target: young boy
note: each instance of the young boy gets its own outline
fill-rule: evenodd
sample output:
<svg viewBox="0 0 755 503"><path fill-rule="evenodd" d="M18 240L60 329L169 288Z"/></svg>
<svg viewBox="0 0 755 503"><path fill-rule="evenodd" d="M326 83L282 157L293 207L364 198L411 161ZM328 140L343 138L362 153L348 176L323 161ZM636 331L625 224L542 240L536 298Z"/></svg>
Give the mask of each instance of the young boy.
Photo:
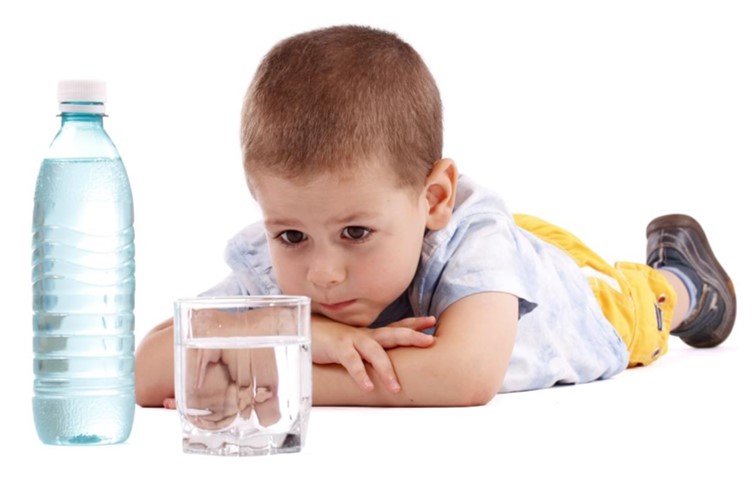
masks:
<svg viewBox="0 0 755 503"><path fill-rule="evenodd" d="M241 137L247 183L265 218L231 239L225 255L232 274L204 295L292 294L312 297L313 400L315 404L461 406L487 403L497 392L545 388L558 383L581 383L610 377L629 366L650 364L665 352L670 329L692 346L707 347L721 343L732 331L737 304L732 283L714 256L699 224L689 216L671 215L653 220L647 230L648 265L621 263L612 268L569 233L533 217L510 214L501 199L459 174L453 161L442 157L441 101L432 76L417 53L395 35L368 28L345 26L304 33L278 43L263 60L244 100ZM144 406L170 405L173 396L172 323L170 319L149 332L136 352L137 401Z"/></svg>

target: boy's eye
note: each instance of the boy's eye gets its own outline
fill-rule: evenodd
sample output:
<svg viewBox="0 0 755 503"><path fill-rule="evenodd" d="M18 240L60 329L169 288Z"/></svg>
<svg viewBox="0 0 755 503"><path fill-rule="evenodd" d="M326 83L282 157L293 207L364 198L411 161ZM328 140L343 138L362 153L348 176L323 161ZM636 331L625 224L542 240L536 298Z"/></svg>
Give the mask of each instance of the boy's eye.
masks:
<svg viewBox="0 0 755 503"><path fill-rule="evenodd" d="M368 237L371 232L371 230L367 228L358 226L351 226L343 228L341 235L345 239L357 241L362 240Z"/></svg>
<svg viewBox="0 0 755 503"><path fill-rule="evenodd" d="M287 230L280 233L278 237L287 244L292 245L298 244L305 240L306 236L301 231L291 230Z"/></svg>

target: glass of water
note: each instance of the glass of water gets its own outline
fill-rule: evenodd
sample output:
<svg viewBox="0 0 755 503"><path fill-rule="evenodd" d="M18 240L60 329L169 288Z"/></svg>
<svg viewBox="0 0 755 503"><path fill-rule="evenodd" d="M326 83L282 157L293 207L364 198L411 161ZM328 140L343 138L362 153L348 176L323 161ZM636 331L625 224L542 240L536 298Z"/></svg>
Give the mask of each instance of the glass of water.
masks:
<svg viewBox="0 0 755 503"><path fill-rule="evenodd" d="M306 297L290 296L241 296L235 297L203 297L177 300L175 304L175 382L176 402L182 423L184 452L212 454L226 456L248 456L300 451L304 443L311 404L310 300Z"/></svg>

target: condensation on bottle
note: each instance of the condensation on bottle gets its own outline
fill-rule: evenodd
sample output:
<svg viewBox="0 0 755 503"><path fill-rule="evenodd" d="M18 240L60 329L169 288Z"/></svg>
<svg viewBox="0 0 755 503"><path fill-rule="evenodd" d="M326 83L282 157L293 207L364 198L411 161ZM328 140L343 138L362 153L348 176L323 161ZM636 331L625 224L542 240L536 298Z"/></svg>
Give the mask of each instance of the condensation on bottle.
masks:
<svg viewBox="0 0 755 503"><path fill-rule="evenodd" d="M106 89L105 82L89 80L65 80L58 84L58 96L61 126L41 164L35 189L32 234L32 260L34 387L33 410L36 429L41 441L48 444L70 445L119 443L125 441L131 432L135 405L134 372L134 302L135 286L133 204L130 183L120 155L104 128Z"/></svg>

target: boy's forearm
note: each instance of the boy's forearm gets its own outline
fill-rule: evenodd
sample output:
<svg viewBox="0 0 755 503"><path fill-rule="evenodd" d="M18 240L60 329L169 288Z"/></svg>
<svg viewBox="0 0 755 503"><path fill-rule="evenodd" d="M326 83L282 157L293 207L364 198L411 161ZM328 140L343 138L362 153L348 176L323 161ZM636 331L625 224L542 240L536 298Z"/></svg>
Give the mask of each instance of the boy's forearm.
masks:
<svg viewBox="0 0 755 503"><path fill-rule="evenodd" d="M473 384L475 369L470 368L458 375L452 369L453 365L443 365L439 360L443 356L432 353L434 348L399 348L389 352L402 387L399 393L391 393L380 383L380 379L371 367L367 365L367 371L376 386L372 391L366 392L359 388L343 366L335 365L313 365L313 404L318 405L396 406L447 406L480 405L490 400L498 389ZM140 346L136 361L136 402L143 407L161 407L165 399L174 397L172 338L172 327L151 332ZM470 393L470 389L481 391Z"/></svg>
<svg viewBox="0 0 755 503"><path fill-rule="evenodd" d="M367 371L376 386L372 391L366 392L360 389L344 368L339 365L313 365L313 404L318 405L393 406L405 407L416 406L466 406L483 405L491 400L498 391L501 381L488 379L472 366L467 366L459 362L448 361L448 356L443 354L442 344L437 343L432 348L399 348L388 351L402 389L397 393L390 392L380 383L380 379L372 367L367 366Z"/></svg>
<svg viewBox="0 0 755 503"><path fill-rule="evenodd" d="M144 407L161 407L166 398L175 397L174 387L173 320L167 320L151 330L141 342L136 352L135 365L136 389L136 403ZM366 393L357 386L342 365L313 365L313 385L315 397L314 402L320 405L412 405L413 398L404 391L398 394L388 392L379 384L371 393ZM368 372L373 382L379 383L379 378L372 368L368 366Z"/></svg>
<svg viewBox="0 0 755 503"><path fill-rule="evenodd" d="M372 391L366 392L358 386L342 365L313 365L313 404L318 405L392 406L464 406L485 404L494 397L501 385L513 345L518 315L515 297L508 300L508 304L501 306L495 294L480 294L455 303L441 319L436 330L436 342L428 348L406 347L396 348L388 352L401 386L400 392L394 393L387 390L372 367L367 364L367 371L375 385ZM136 400L140 406L162 406L165 399L174 397L173 330L172 320L168 320L153 329L140 344L136 356Z"/></svg>
<svg viewBox="0 0 755 503"><path fill-rule="evenodd" d="M422 351L429 352L435 348L402 348L389 351L397 375L402 389L397 393L390 392L380 382L380 378L371 366L366 367L371 380L377 384L372 391L366 392L360 389L344 367L334 364L313 366L313 405L391 406L405 407L416 406L452 406L481 405L488 402L492 396L488 394L473 400L464 386L458 386L465 378L453 376L450 372L445 372L441 375L429 375L423 371L425 366L419 364L419 360L424 360L424 355L417 354ZM428 358L434 356L427 353Z"/></svg>
<svg viewBox="0 0 755 503"><path fill-rule="evenodd" d="M368 372L376 387L367 393L359 388L343 367L336 365L315 365L313 371L313 404L319 405L408 406L463 406L482 405L490 401L500 389L513 346L518 316L518 300L505 294L479 294L457 302L441 319L436 330L436 342L429 348L402 347L388 351L401 387L400 393L391 393L382 385L374 370L368 366Z"/></svg>

